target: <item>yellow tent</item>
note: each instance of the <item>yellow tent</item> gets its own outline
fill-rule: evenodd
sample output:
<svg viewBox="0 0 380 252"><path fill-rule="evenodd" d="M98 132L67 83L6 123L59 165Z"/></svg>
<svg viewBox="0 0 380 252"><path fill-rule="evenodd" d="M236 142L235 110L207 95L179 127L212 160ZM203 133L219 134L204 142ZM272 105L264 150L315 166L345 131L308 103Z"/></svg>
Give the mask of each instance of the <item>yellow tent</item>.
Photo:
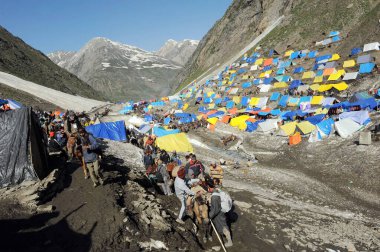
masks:
<svg viewBox="0 0 380 252"><path fill-rule="evenodd" d="M220 111L227 112L227 109L224 107L220 108L217 110Z"/></svg>
<svg viewBox="0 0 380 252"><path fill-rule="evenodd" d="M323 82L323 76L317 76L315 77L313 82L315 83L319 83Z"/></svg>
<svg viewBox="0 0 380 252"><path fill-rule="evenodd" d="M227 82L227 80L223 80L222 84L225 85Z"/></svg>
<svg viewBox="0 0 380 252"><path fill-rule="evenodd" d="M197 120L201 120L204 116L202 115L198 115L197 118Z"/></svg>
<svg viewBox="0 0 380 252"><path fill-rule="evenodd" d="M239 104L240 102L240 97L238 96L234 96L232 100L236 103L234 104Z"/></svg>
<svg viewBox="0 0 380 252"><path fill-rule="evenodd" d="M245 124L245 121L249 118L251 117L248 115L242 115L231 119L230 121L230 125L234 127L239 127L239 125L243 123Z"/></svg>
<svg viewBox="0 0 380 252"><path fill-rule="evenodd" d="M319 84L312 84L312 86L311 84L309 88L314 91L318 90L320 86Z"/></svg>
<svg viewBox="0 0 380 252"><path fill-rule="evenodd" d="M288 84L285 82L277 82L275 83L274 84L274 88L284 88L288 87Z"/></svg>
<svg viewBox="0 0 380 252"><path fill-rule="evenodd" d="M256 60L254 64L255 65L259 65L263 64L264 59L262 58L260 58Z"/></svg>
<svg viewBox="0 0 380 252"><path fill-rule="evenodd" d="M340 55L338 54L333 54L332 57L327 61L335 61L340 59Z"/></svg>
<svg viewBox="0 0 380 252"><path fill-rule="evenodd" d="M311 102L312 105L317 105L321 104L324 98L324 96L313 96Z"/></svg>
<svg viewBox="0 0 380 252"><path fill-rule="evenodd" d="M214 92L212 91L208 92L207 93L207 97L211 97L212 94L213 96Z"/></svg>
<svg viewBox="0 0 380 252"><path fill-rule="evenodd" d="M249 105L253 106L257 105L260 99L259 97L252 97L249 103Z"/></svg>
<svg viewBox="0 0 380 252"><path fill-rule="evenodd" d="M228 73L231 74L238 72L235 70L229 70Z"/></svg>
<svg viewBox="0 0 380 252"><path fill-rule="evenodd" d="M242 78L242 80L247 80L249 77L249 75L243 75Z"/></svg>
<svg viewBox="0 0 380 252"><path fill-rule="evenodd" d="M217 123L218 119L218 117L215 117L211 118L207 119L207 120L210 124L215 125Z"/></svg>
<svg viewBox="0 0 380 252"><path fill-rule="evenodd" d="M208 109L214 109L215 108L215 104L213 103L211 104L209 104Z"/></svg>
<svg viewBox="0 0 380 252"><path fill-rule="evenodd" d="M345 72L342 68L342 70L338 70L337 72L330 75L328 79L328 81L334 81L340 79L338 78L342 78L340 77L345 74Z"/></svg>
<svg viewBox="0 0 380 252"><path fill-rule="evenodd" d="M323 92L329 90L333 87L332 84L328 84L324 85L320 85L318 89L319 92Z"/></svg>
<svg viewBox="0 0 380 252"><path fill-rule="evenodd" d="M308 121L304 121L299 123L298 122L297 126L301 131L302 133L306 135L307 134L311 133L312 131L316 129L316 126L312 124Z"/></svg>
<svg viewBox="0 0 380 252"><path fill-rule="evenodd" d="M296 128L297 123L295 120L294 122L290 122L285 124L281 126L280 127L280 128L282 132L281 132L282 134L280 135L284 135L288 136L294 133L294 132Z"/></svg>
<svg viewBox="0 0 380 252"><path fill-rule="evenodd" d="M347 86L346 82L339 82L341 83L333 84L332 83L332 87L333 87L339 91L342 91L347 89L348 88L348 84Z"/></svg>
<svg viewBox="0 0 380 252"><path fill-rule="evenodd" d="M189 106L189 104L187 103L185 103L182 109L184 112Z"/></svg>
<svg viewBox="0 0 380 252"><path fill-rule="evenodd" d="M355 65L355 60L346 60L348 61L344 61L343 66L344 68L348 68L356 66Z"/></svg>
<svg viewBox="0 0 380 252"><path fill-rule="evenodd" d="M310 79L315 77L315 73L312 71L307 71L309 72L304 72L302 76L302 79Z"/></svg>
<svg viewBox="0 0 380 252"><path fill-rule="evenodd" d="M289 57L294 51L293 50L289 50L287 51L286 51L284 55L285 57Z"/></svg>
<svg viewBox="0 0 380 252"><path fill-rule="evenodd" d="M160 149L164 149L168 152L174 152L172 151L181 152L189 152L193 153L194 151L192 146L187 137L185 133L180 133L176 134L172 134L161 137L156 138L156 144Z"/></svg>
<svg viewBox="0 0 380 252"><path fill-rule="evenodd" d="M272 72L272 70L267 70L269 71L262 72L259 76L259 78L264 78L268 76L270 76L270 75Z"/></svg>

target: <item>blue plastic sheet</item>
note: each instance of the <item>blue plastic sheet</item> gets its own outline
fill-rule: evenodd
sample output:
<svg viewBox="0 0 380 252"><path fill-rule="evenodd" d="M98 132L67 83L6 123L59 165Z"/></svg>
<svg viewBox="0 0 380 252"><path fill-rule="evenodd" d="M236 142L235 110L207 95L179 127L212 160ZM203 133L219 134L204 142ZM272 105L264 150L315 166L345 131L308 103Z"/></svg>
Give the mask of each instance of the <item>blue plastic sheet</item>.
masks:
<svg viewBox="0 0 380 252"><path fill-rule="evenodd" d="M317 115L305 118L305 120L310 122L311 124L316 125L322 121L323 121L323 120L325 116L325 114L319 114Z"/></svg>
<svg viewBox="0 0 380 252"><path fill-rule="evenodd" d="M127 140L125 127L124 122L125 121L118 121L116 122L109 122L92 125L86 127L86 131L92 134L94 137L99 138L104 138L117 141L125 141Z"/></svg>

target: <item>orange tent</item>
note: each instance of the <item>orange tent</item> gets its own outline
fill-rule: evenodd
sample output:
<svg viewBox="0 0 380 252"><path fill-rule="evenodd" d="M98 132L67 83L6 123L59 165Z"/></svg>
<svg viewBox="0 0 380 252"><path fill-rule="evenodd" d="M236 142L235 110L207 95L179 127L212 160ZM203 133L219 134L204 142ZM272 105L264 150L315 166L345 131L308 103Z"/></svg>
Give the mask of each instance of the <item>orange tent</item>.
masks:
<svg viewBox="0 0 380 252"><path fill-rule="evenodd" d="M237 113L238 108L235 107L229 110L227 111L232 115L233 115Z"/></svg>
<svg viewBox="0 0 380 252"><path fill-rule="evenodd" d="M273 62L273 58L269 58L265 60L263 66L268 66L272 64Z"/></svg>
<svg viewBox="0 0 380 252"><path fill-rule="evenodd" d="M249 119L245 120L253 123L256 122L256 119L252 118L247 118Z"/></svg>
<svg viewBox="0 0 380 252"><path fill-rule="evenodd" d="M250 114L254 114L255 115L259 113L260 112L270 112L271 110L271 109L267 107L268 108L262 109L264 110L254 111L250 111Z"/></svg>
<svg viewBox="0 0 380 252"><path fill-rule="evenodd" d="M299 144L302 140L301 141L301 136L299 132L297 132L291 136L289 136L289 145L295 145Z"/></svg>
<svg viewBox="0 0 380 252"><path fill-rule="evenodd" d="M336 72L336 69L334 68L326 68L325 70L324 68L323 75L324 76L328 76Z"/></svg>
<svg viewBox="0 0 380 252"><path fill-rule="evenodd" d="M228 123L231 117L232 116L225 115L225 117L224 115L220 121L226 124Z"/></svg>

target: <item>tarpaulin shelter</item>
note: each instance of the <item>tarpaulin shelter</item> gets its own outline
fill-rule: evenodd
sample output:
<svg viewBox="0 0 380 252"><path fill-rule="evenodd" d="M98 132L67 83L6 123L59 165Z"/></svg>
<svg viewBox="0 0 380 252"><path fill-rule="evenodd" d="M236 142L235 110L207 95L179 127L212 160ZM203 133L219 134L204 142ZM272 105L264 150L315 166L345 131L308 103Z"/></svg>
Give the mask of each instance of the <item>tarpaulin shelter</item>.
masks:
<svg viewBox="0 0 380 252"><path fill-rule="evenodd" d="M8 100L8 104L12 110L14 109L18 109L24 106L20 103L16 101L11 99L6 99Z"/></svg>
<svg viewBox="0 0 380 252"><path fill-rule="evenodd" d="M316 126L312 124L308 121L303 121L297 124L297 128L302 132L302 134L306 135L311 133L315 128L316 130Z"/></svg>
<svg viewBox="0 0 380 252"><path fill-rule="evenodd" d="M313 96L311 102L312 105L319 105L323 102L324 98L324 96Z"/></svg>
<svg viewBox="0 0 380 252"><path fill-rule="evenodd" d="M42 179L47 176L49 172L47 157L48 156L46 148L47 144L46 139L42 134L37 116L32 112L31 108L22 107L22 108L1 113L0 114L0 187L18 184L26 180L31 180Z"/></svg>
<svg viewBox="0 0 380 252"><path fill-rule="evenodd" d="M258 124L264 121L265 120L254 121L256 122L251 122L247 120L245 123L246 123L246 127L245 131L249 132L253 132L254 131L258 128Z"/></svg>
<svg viewBox="0 0 380 252"><path fill-rule="evenodd" d="M356 63L355 64L355 60L346 60L348 61L344 61L343 66L343 68L347 68L354 67Z"/></svg>
<svg viewBox="0 0 380 252"><path fill-rule="evenodd" d="M354 121L350 118L346 118L335 122L335 128L339 135L343 138L347 138L351 136L356 132L361 129L362 126Z"/></svg>
<svg viewBox="0 0 380 252"><path fill-rule="evenodd" d="M266 121L259 123L257 130L259 132L264 132L262 133L267 134L278 129L278 119L267 119Z"/></svg>
<svg viewBox="0 0 380 252"><path fill-rule="evenodd" d="M152 131L153 135L157 136L158 137L166 136L167 135L180 133L180 130L178 129L168 130L162 127L158 127L156 126L155 128L154 126Z"/></svg>
<svg viewBox="0 0 380 252"><path fill-rule="evenodd" d="M289 145L295 145L299 144L302 140L301 136L299 132L297 132L293 135L289 136Z"/></svg>
<svg viewBox="0 0 380 252"><path fill-rule="evenodd" d="M349 118L355 122L356 122L362 125L367 125L371 120L369 116L369 114L367 110L364 110L360 111L356 111L344 112L339 115L339 119L341 120L347 118Z"/></svg>
<svg viewBox="0 0 380 252"><path fill-rule="evenodd" d="M279 99L280 95L280 93L278 92L273 92L270 98L270 101L277 101Z"/></svg>
<svg viewBox="0 0 380 252"><path fill-rule="evenodd" d="M293 122L290 122L280 126L280 130L279 130L278 134L282 136L288 136L292 135L295 131L296 130L297 122L295 121L291 121Z"/></svg>
<svg viewBox="0 0 380 252"><path fill-rule="evenodd" d="M314 125L316 125L322 121L323 121L324 117L325 119L325 114L319 114L317 115L305 118L305 120L309 122Z"/></svg>
<svg viewBox="0 0 380 252"><path fill-rule="evenodd" d="M248 115L242 115L231 119L230 121L230 125L234 127L238 127L242 124L245 124L245 121L249 118L251 117Z"/></svg>
<svg viewBox="0 0 380 252"><path fill-rule="evenodd" d="M287 101L288 103L289 96L287 95L283 95L280 100L278 104L278 105L282 107L286 107Z"/></svg>
<svg viewBox="0 0 380 252"><path fill-rule="evenodd" d="M375 63L363 63L365 64L360 64L359 72L360 74L371 73L374 67L375 67Z"/></svg>
<svg viewBox="0 0 380 252"><path fill-rule="evenodd" d="M189 153L187 152L194 153L193 148L187 137L185 133L179 133L177 134L172 134L161 137L156 138L156 144L159 148L168 151L166 152L170 152L177 151L175 152Z"/></svg>
<svg viewBox="0 0 380 252"><path fill-rule="evenodd" d="M367 54L368 55L362 55L357 58L357 64L362 64L372 62L374 61L374 59L371 55Z"/></svg>
<svg viewBox="0 0 380 252"><path fill-rule="evenodd" d="M94 125L90 125L85 128L87 132L91 133L94 137L99 138L104 138L116 141L127 141L126 132L124 121L118 121L116 122L111 122L101 123Z"/></svg>
<svg viewBox="0 0 380 252"><path fill-rule="evenodd" d="M358 77L359 72L349 72L351 73L346 73L343 78L342 80L344 81L349 80L356 80Z"/></svg>
<svg viewBox="0 0 380 252"><path fill-rule="evenodd" d="M362 52L361 48L353 48L351 51L351 56L353 56Z"/></svg>
<svg viewBox="0 0 380 252"><path fill-rule="evenodd" d="M369 43L364 45L363 50L363 52L371 51L376 50L380 50L380 43L378 42L372 42L374 43Z"/></svg>

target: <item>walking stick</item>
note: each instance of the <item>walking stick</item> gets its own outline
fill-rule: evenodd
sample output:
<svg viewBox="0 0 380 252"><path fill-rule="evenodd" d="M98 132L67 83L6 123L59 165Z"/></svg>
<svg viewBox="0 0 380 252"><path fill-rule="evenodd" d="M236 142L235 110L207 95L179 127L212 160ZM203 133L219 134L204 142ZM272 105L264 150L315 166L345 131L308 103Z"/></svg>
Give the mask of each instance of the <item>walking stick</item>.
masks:
<svg viewBox="0 0 380 252"><path fill-rule="evenodd" d="M218 240L219 240L222 247L224 251L224 252L228 252L227 251L218 233L211 219L210 220L211 224L218 238Z"/></svg>

